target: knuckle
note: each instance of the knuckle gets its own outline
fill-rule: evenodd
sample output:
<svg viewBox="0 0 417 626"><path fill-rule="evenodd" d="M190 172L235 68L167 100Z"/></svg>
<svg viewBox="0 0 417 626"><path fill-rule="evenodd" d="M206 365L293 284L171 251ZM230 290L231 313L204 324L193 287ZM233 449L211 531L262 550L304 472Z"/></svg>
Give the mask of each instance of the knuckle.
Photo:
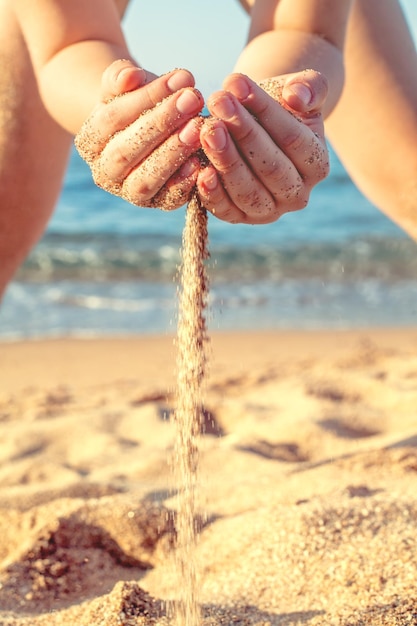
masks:
<svg viewBox="0 0 417 626"><path fill-rule="evenodd" d="M297 180L291 180L287 179L285 188L281 188L280 190L274 192L274 197L277 203L284 203L291 211L293 206L300 205L300 209L305 207L304 200L306 196L306 186L300 176Z"/></svg>
<svg viewBox="0 0 417 626"><path fill-rule="evenodd" d="M259 104L256 108L255 114L257 118L261 119L265 117L269 117L271 113L271 100L268 98L266 98L261 100ZM268 93L267 91L268 95L271 95Z"/></svg>
<svg viewBox="0 0 417 626"><path fill-rule="evenodd" d="M330 169L330 164L327 149L319 145L315 145L311 150L308 157L305 160L305 164L311 172L310 177L311 178L318 182L324 179L329 175Z"/></svg>
<svg viewBox="0 0 417 626"><path fill-rule="evenodd" d="M148 184L144 181L136 180L134 184L131 183L125 184L125 192L130 198L134 198L135 202L133 202L144 206L153 198L155 194L155 190Z"/></svg>
<svg viewBox="0 0 417 626"><path fill-rule="evenodd" d="M304 183L303 179L291 163L284 166L278 163L272 162L270 166L262 171L262 176L266 183L267 188L271 190L275 198L279 198L283 197L287 201L298 197L304 188Z"/></svg>
<svg viewBox="0 0 417 626"><path fill-rule="evenodd" d="M92 174L93 180L96 186L113 195L122 196L123 192L123 188L121 183L110 180L100 172L100 170L96 168L92 169Z"/></svg>
<svg viewBox="0 0 417 626"><path fill-rule="evenodd" d="M236 173L240 169L244 168L244 165L239 155L234 156L236 157L231 158L227 161L219 161L215 164L217 169L221 174L221 175L225 177Z"/></svg>
<svg viewBox="0 0 417 626"><path fill-rule="evenodd" d="M298 128L294 129L290 132L285 135L282 140L282 145L284 149L288 149L292 151L297 151L301 149L305 144L305 136L304 129L298 125Z"/></svg>
<svg viewBox="0 0 417 626"><path fill-rule="evenodd" d="M124 192L128 197L130 202L142 206L155 206L154 204L150 204L161 190L161 180L155 172L153 172L146 162L139 167L135 169L131 174L126 177L124 184Z"/></svg>
<svg viewBox="0 0 417 626"><path fill-rule="evenodd" d="M289 212L294 212L302 210L308 205L309 199L309 193L305 193L297 196L293 199L289 208Z"/></svg>
<svg viewBox="0 0 417 626"><path fill-rule="evenodd" d="M97 112L98 124L103 127L107 129L111 129L110 134L114 134L111 132L117 128L120 121L119 109L114 100L103 105Z"/></svg>
<svg viewBox="0 0 417 626"><path fill-rule="evenodd" d="M178 112L173 112L171 103L167 99L159 104L159 106L155 106L148 111L142 114L138 121L137 130L139 134L149 138L151 141L155 137L166 134L177 126L178 126L181 116Z"/></svg>
<svg viewBox="0 0 417 626"><path fill-rule="evenodd" d="M132 164L134 161L134 154L128 147L125 142L114 139L109 147L110 153L106 156L106 160L109 160L111 165L111 169L115 171L120 170L124 171L127 169L131 169Z"/></svg>
<svg viewBox="0 0 417 626"><path fill-rule="evenodd" d="M259 134L259 128L256 126L244 126L236 132L236 130L234 133L237 140L242 146L255 142Z"/></svg>
<svg viewBox="0 0 417 626"><path fill-rule="evenodd" d="M246 211L255 212L263 212L269 208L265 206L264 200L261 196L258 189L255 186L249 189L246 189L244 194L240 192L237 196L236 201L237 206L244 206Z"/></svg>
<svg viewBox="0 0 417 626"><path fill-rule="evenodd" d="M152 123L149 130L151 135L165 135L169 131L175 128L175 124L172 118L171 112L165 108L161 107L157 115L153 116ZM179 116L175 116L177 120Z"/></svg>
<svg viewBox="0 0 417 626"><path fill-rule="evenodd" d="M265 160L262 164L262 168L261 172L262 176L268 180L272 185L286 181L290 178L292 171L292 166L284 166L284 164L277 159L272 160Z"/></svg>

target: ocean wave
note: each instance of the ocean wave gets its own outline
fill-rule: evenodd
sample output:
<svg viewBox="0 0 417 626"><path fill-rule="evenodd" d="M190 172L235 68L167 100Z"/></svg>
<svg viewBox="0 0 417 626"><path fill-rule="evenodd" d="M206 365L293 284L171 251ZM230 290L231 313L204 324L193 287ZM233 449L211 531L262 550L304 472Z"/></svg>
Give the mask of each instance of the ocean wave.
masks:
<svg viewBox="0 0 417 626"><path fill-rule="evenodd" d="M335 280L325 281L317 278L305 280L261 281L225 283L218 283L211 288L207 312L209 327L214 329L310 328L350 328L364 326L416 325L417 321L417 281L412 280L388 282L376 279L368 279L355 282ZM51 284L13 282L4 299L0 313L0 338L6 338L137 334L175 332L178 313L177 289L174 284L144 283L136 280L129 282L58 282Z"/></svg>
<svg viewBox="0 0 417 626"><path fill-rule="evenodd" d="M250 240L236 245L213 243L209 263L209 273L213 281L257 280L314 279L333 280L338 278L343 281L376 278L389 281L413 279L417 274L417 246L411 240L390 238L370 238L336 243L318 242L314 243L267 245L256 243L250 246ZM70 280L108 282L118 280L141 280L162 283L172 282L176 278L180 261L180 252L178 240L171 238L148 238L138 241L138 237L99 235L94 237L49 235L34 250L18 274L19 281L40 282Z"/></svg>

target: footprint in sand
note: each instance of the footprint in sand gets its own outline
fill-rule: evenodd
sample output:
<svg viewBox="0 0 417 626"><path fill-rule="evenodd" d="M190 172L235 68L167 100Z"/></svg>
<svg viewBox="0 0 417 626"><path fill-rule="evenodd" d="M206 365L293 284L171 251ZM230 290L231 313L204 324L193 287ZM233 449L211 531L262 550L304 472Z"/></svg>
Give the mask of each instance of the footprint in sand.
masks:
<svg viewBox="0 0 417 626"><path fill-rule="evenodd" d="M85 599L97 597L109 592L119 580L139 580L145 572L159 562L172 548L175 536L173 515L164 507L145 500L132 506L132 499L125 496L115 496L89 502L61 499L26 512L11 510L2 512L0 530L3 536L0 566L0 606L5 609L36 613L39 606L52 610L80 602L80 593Z"/></svg>
<svg viewBox="0 0 417 626"><path fill-rule="evenodd" d="M317 422L324 429L333 433L337 436L344 439L351 439L366 438L378 435L381 431L373 426L357 421L355 422L348 420L333 418L327 418Z"/></svg>
<svg viewBox="0 0 417 626"><path fill-rule="evenodd" d="M299 445L295 443L282 443L284 442L273 443L263 440L259 440L248 446L239 446L240 450L253 453L268 459L291 463L300 463L310 460L307 454L301 450Z"/></svg>

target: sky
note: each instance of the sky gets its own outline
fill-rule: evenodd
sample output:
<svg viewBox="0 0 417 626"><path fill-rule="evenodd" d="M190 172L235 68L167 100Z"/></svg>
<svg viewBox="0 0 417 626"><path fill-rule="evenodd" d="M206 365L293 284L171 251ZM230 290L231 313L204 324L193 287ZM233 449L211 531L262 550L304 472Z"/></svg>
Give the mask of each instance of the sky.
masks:
<svg viewBox="0 0 417 626"><path fill-rule="evenodd" d="M184 67L193 72L198 87L205 97L221 87L222 79L233 70L234 64L246 40L249 20L237 0L170 0L132 0L125 19L124 28L131 52L142 66L158 74L166 72L176 67ZM417 0L400 0L410 24L414 37L417 42Z"/></svg>
<svg viewBox="0 0 417 626"><path fill-rule="evenodd" d="M158 74L163 73L177 67L185 67L194 74L198 88L207 96L211 92L221 87L222 79L233 70L234 64L245 43L249 24L249 18L236 0L195 0L131 0L131 5L125 19L124 28L131 52L142 65ZM203 8L210 4L210 11Z"/></svg>

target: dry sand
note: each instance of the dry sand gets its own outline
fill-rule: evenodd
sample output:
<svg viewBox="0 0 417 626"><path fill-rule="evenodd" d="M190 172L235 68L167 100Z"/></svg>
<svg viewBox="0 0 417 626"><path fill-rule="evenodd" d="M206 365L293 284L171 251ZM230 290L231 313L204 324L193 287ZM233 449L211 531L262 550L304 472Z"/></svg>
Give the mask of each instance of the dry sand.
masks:
<svg viewBox="0 0 417 626"><path fill-rule="evenodd" d="M206 433L201 439L201 491L206 513L200 521L201 531L195 557L202 578L201 597L204 625L390 625L417 624L417 329L354 332L273 332L213 334L211 362L205 402ZM175 498L170 469L174 432L172 420L175 355L172 336L119 339L32 341L0 344L0 626L118 626L166 624L167 602L178 596L178 582L173 565Z"/></svg>

